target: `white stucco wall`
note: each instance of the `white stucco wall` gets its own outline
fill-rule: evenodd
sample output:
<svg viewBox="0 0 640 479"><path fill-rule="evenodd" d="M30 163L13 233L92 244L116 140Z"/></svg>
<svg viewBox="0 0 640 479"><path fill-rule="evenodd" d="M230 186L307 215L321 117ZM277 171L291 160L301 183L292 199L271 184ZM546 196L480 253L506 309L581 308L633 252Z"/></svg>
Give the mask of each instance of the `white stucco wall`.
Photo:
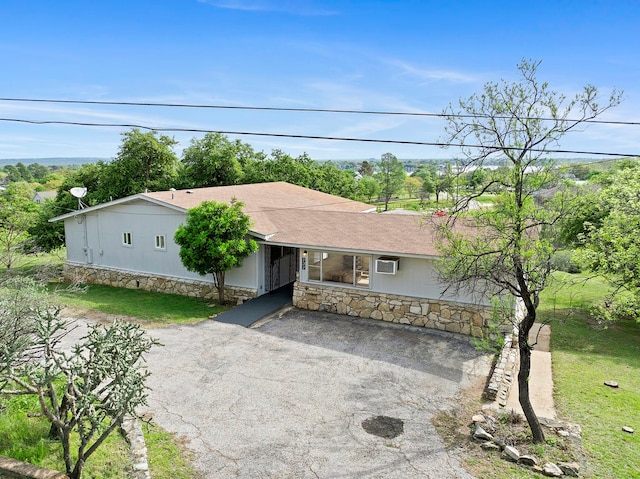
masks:
<svg viewBox="0 0 640 479"><path fill-rule="evenodd" d="M67 261L74 263L85 263L131 271L205 281L213 281L210 275L203 277L196 273L190 272L182 265L179 255L179 247L172 239L177 228L185 219L185 214L141 200L135 203L122 204L69 218L65 220L65 230L67 249ZM226 283L230 286L258 289L258 253L244 260L242 267L228 272L226 276ZM155 248L155 235L165 235L165 250L160 250ZM131 232L132 246L123 245L123 232Z"/></svg>

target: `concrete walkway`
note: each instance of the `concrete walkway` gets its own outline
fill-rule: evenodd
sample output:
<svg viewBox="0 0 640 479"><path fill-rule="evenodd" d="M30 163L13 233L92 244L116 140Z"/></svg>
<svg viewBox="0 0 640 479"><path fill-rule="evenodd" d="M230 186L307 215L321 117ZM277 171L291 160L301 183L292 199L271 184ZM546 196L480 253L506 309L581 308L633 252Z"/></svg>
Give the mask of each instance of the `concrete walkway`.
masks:
<svg viewBox="0 0 640 479"><path fill-rule="evenodd" d="M248 327L265 316L274 312L292 302L292 283L277 290L252 299L234 307L222 313L215 317L216 321L229 324L236 324L244 327Z"/></svg>
<svg viewBox="0 0 640 479"><path fill-rule="evenodd" d="M529 339L532 344L535 344L532 353L529 386L530 397L533 408L537 416L550 419L556 419L556 412L553 397L553 382L550 343L551 330L549 325L542 326L539 324L535 324L530 333ZM511 387L505 408L508 411L514 410L516 412L524 414L518 400L519 389L516 377L514 377L514 381ZM516 364L514 375L517 376L519 364Z"/></svg>

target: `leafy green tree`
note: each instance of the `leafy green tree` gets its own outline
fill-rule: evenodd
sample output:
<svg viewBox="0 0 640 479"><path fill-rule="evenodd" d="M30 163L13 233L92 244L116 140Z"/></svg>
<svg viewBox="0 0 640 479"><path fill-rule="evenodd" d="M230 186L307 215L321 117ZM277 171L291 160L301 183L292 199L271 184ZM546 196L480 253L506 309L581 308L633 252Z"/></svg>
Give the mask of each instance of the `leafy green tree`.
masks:
<svg viewBox="0 0 640 479"><path fill-rule="evenodd" d="M36 251L51 252L63 246L65 241L65 237L64 222L60 221L54 222L49 222L50 219L59 215L63 214L52 199L39 205L33 222L27 231L30 237Z"/></svg>
<svg viewBox="0 0 640 479"><path fill-rule="evenodd" d="M381 156L380 169L376 176L381 186L381 194L383 195L385 202L385 206L384 211L388 211L388 205L391 198L403 188L406 175L402 164L392 153L386 153Z"/></svg>
<svg viewBox="0 0 640 479"><path fill-rule="evenodd" d="M202 139L191 139L191 145L184 150L182 161L184 168L180 175L184 178L181 182L183 187L191 188L240 184L243 174L242 165L246 160L256 157L251 145L243 143L239 140L231 141L224 135L219 133L207 133Z"/></svg>
<svg viewBox="0 0 640 479"><path fill-rule="evenodd" d="M358 171L363 177L368 176L372 176L374 175L374 171L373 166L370 162L365 160L359 165L358 170Z"/></svg>
<svg viewBox="0 0 640 479"><path fill-rule="evenodd" d="M599 306L598 311L608 319L622 319L630 317L640 321L640 247L640 239L638 235L640 228L640 162L636 161L635 166L617 170L607 180L607 185L591 196L593 202L583 206L582 233L577 235L583 246L580 251L581 262L589 269L607 277L616 288ZM620 293L627 291L631 296Z"/></svg>
<svg viewBox="0 0 640 479"><path fill-rule="evenodd" d="M365 198L367 202L372 202L374 197L378 196L380 189L380 185L378 181L374 178L370 176L363 176L358 182L358 187L361 197Z"/></svg>
<svg viewBox="0 0 640 479"><path fill-rule="evenodd" d="M445 170L442 174L437 174L435 178L435 187L436 203L439 203L441 193L446 193L451 194L453 190L455 182L455 177L450 163L446 163Z"/></svg>
<svg viewBox="0 0 640 479"><path fill-rule="evenodd" d="M49 175L50 171L47 167L38 163L32 163L27 166L27 168L34 181L36 181L40 183L44 183Z"/></svg>
<svg viewBox="0 0 640 479"><path fill-rule="evenodd" d="M60 440L67 475L72 479L80 479L87 460L120 424L125 414L137 416L136 409L146 403L147 396L145 382L150 373L144 367L144 355L158 342L148 337L140 325L116 320L111 326L97 325L90 326L88 334L68 352L59 343L72 325L59 317L60 308L51 301L42 287L25 278L18 278L0 288L0 394L31 394L37 396L43 416L50 421L55 438Z"/></svg>
<svg viewBox="0 0 640 479"><path fill-rule="evenodd" d="M413 176L405 177L405 182L404 186L409 198L414 198L419 191L422 185L423 181L420 177Z"/></svg>
<svg viewBox="0 0 640 479"><path fill-rule="evenodd" d="M111 162L104 166L100 180L100 190L99 194L101 198L116 199L147 191L165 190L173 187L177 179L180 163L173 149L177 142L172 138L152 132L142 133L137 128L122 134L123 140L116 158Z"/></svg>
<svg viewBox="0 0 640 479"><path fill-rule="evenodd" d="M356 198L358 194L358 187L352 171L348 170L340 170L337 166L330 162L315 162L311 167L311 182L307 187L330 194L352 199Z"/></svg>
<svg viewBox="0 0 640 479"><path fill-rule="evenodd" d="M30 238L28 231L35 221L36 212L38 207L30 198L33 193L32 189L25 190L21 187L25 183L11 183L0 195L0 263L4 265L7 269L11 269L18 257L26 248Z"/></svg>
<svg viewBox="0 0 640 479"><path fill-rule="evenodd" d="M429 201L432 194L434 194L436 189L434 179L430 176L426 176L422 179L422 183L419 192L421 203L422 206L425 200Z"/></svg>
<svg viewBox="0 0 640 479"><path fill-rule="evenodd" d="M229 204L206 201L196 207L188 210L186 222L177 229L174 237L175 241L180 247L179 254L183 264L189 271L196 272L201 275L212 274L218 291L220 304L225 304L225 273L233 268L241 266L243 260L257 250L258 246L255 240L248 238L250 223L250 218L242 212L242 203L234 200Z"/></svg>
<svg viewBox="0 0 640 479"><path fill-rule="evenodd" d="M518 375L519 399L536 443L544 442L544 434L530 401L529 386L532 347L528 335L536 320L541 291L546 287L551 270L551 258L555 249L555 225L571 206L566 195L561 195L542 207L534 202L534 193L557 181L559 170L545 152L556 144L565 134L619 103L620 95L614 91L608 100L600 104L597 89L589 85L571 100L549 89L547 83L541 83L536 78L539 62L522 61L518 66L521 78L518 82L487 83L481 93L459 102L458 109L451 106L445 110L447 142L461 150L463 156L462 169L483 167L486 161L495 157L503 158L506 164L504 174L491 178L505 187L492 208L476 210L469 222L476 227L474 233L463 234L452 227L443 228L443 260L442 276L450 285L499 298L512 297L522 304L522 314L504 318L514 322L517 328L520 363ZM489 182L484 188L463 198L455 211L462 211L462 207L489 187ZM453 222L459 217L459 213L452 217Z"/></svg>

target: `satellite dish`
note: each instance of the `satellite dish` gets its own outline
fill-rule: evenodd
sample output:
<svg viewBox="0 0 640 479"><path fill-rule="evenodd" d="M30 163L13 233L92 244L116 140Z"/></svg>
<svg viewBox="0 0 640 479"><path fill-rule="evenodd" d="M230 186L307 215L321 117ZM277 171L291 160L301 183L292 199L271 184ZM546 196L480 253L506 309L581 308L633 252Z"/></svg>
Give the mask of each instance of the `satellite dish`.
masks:
<svg viewBox="0 0 640 479"><path fill-rule="evenodd" d="M74 187L69 190L70 194L71 194L78 199L78 210L83 209L86 205L83 204L81 200L87 193L87 188L85 187Z"/></svg>
<svg viewBox="0 0 640 479"><path fill-rule="evenodd" d="M87 188L83 187L74 187L69 190L69 191L73 196L79 199L84 197L85 196L87 192Z"/></svg>

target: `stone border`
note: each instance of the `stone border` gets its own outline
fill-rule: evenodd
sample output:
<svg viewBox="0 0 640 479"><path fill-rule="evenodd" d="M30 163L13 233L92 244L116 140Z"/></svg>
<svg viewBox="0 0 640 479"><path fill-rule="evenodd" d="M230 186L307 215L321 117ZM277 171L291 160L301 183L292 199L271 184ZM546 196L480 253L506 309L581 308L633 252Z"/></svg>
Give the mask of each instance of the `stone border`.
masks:
<svg viewBox="0 0 640 479"><path fill-rule="evenodd" d="M88 284L98 284L130 289L136 289L208 299L217 299L218 291L215 285L211 282L192 280L154 274L153 275L140 272L123 271L118 269L81 264L65 263L63 267L63 276L66 281ZM249 288L225 286L225 294L228 300L234 301L239 304L257 296L257 291Z"/></svg>
<svg viewBox="0 0 640 479"><path fill-rule="evenodd" d="M148 463L147 454L147 450L144 435L139 418L128 415L123 418L120 428L126 440L129 444L129 455L132 463L134 479L151 479Z"/></svg>
<svg viewBox="0 0 640 479"><path fill-rule="evenodd" d="M301 309L327 312L389 322L423 327L477 337L486 337L492 334L502 334L499 330L494 333L489 327L493 314L492 306L486 307L470 304L451 302L435 299L421 298L342 287L333 287L324 283L316 284L297 281L294 284L293 305Z"/></svg>
<svg viewBox="0 0 640 479"><path fill-rule="evenodd" d="M505 335L504 343L500 354L498 357L492 373L489 379L485 393L485 397L489 400L493 401L497 400L500 407L505 407L508 399L510 389L513 381L515 368L518 357L518 351L517 344L514 345L514 334L510 333Z"/></svg>

